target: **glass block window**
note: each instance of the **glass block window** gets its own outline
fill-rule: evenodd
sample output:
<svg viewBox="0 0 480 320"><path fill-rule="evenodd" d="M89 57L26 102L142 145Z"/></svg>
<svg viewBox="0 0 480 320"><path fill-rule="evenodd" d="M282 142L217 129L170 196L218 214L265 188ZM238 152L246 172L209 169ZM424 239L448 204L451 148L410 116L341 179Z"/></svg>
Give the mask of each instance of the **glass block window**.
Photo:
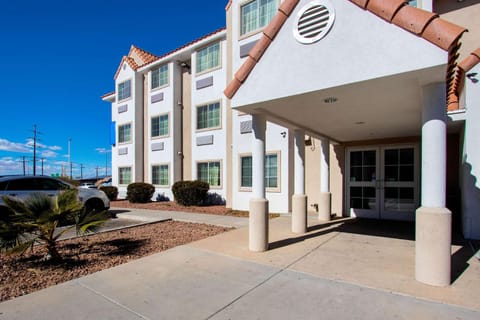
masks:
<svg viewBox="0 0 480 320"><path fill-rule="evenodd" d="M247 3L241 6L241 35L247 34L261 28L265 27L272 19L277 12L278 0L255 0Z"/></svg>
<svg viewBox="0 0 480 320"><path fill-rule="evenodd" d="M131 97L131 80L127 80L118 84L117 92L118 100L119 101L124 100Z"/></svg>
<svg viewBox="0 0 480 320"><path fill-rule="evenodd" d="M128 124L120 125L118 128L118 142L121 143L129 143L131 140L131 125L129 122Z"/></svg>
<svg viewBox="0 0 480 320"><path fill-rule="evenodd" d="M169 166L167 165L156 165L152 166L152 184L156 185L167 186L169 185Z"/></svg>
<svg viewBox="0 0 480 320"><path fill-rule="evenodd" d="M122 185L127 185L131 183L131 167L120 167L119 170L119 184Z"/></svg>
<svg viewBox="0 0 480 320"><path fill-rule="evenodd" d="M201 162L197 163L197 179L205 182L209 183L211 187L221 187L221 180L220 161L213 161L211 162Z"/></svg>
<svg viewBox="0 0 480 320"><path fill-rule="evenodd" d="M220 66L220 43L215 43L203 49L198 51L196 55L196 72L198 73L206 71Z"/></svg>
<svg viewBox="0 0 480 320"><path fill-rule="evenodd" d="M167 136L169 133L169 119L168 114L166 114L157 116L151 118L151 136L152 138L157 137Z"/></svg>
<svg viewBox="0 0 480 320"><path fill-rule="evenodd" d="M215 102L217 103L213 103L206 105L197 107L197 130L212 128L220 128L220 102Z"/></svg>
<svg viewBox="0 0 480 320"><path fill-rule="evenodd" d="M159 88L168 84L168 65L164 65L160 67L151 71L151 89Z"/></svg>

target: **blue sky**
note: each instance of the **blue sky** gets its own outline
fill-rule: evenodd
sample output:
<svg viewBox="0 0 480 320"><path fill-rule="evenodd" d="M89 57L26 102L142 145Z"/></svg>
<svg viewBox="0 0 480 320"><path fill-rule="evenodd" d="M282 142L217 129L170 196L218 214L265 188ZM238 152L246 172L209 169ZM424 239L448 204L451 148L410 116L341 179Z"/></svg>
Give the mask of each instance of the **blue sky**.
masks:
<svg viewBox="0 0 480 320"><path fill-rule="evenodd" d="M23 174L23 156L27 159L27 173L33 173L33 130L35 124L39 132L39 146L36 157L43 160L44 174L60 173L68 161L69 138L74 176L80 176L82 164L84 177L96 176L96 166L102 176L105 172L105 162L110 168L110 153L103 150L110 150L110 106L99 97L114 90L114 75L123 55L128 54L131 43L156 55L161 55L213 31L225 26L225 7L228 0L189 1L131 0L17 0L2 2L0 13L0 108L1 112L0 139L0 174ZM37 164L37 174L41 173L40 159Z"/></svg>

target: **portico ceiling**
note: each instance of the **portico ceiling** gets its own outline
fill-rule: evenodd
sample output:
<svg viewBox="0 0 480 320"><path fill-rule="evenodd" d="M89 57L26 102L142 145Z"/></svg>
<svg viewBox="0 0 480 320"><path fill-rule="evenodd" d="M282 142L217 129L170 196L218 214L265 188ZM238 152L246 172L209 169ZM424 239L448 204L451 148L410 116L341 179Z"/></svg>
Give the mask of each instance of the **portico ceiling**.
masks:
<svg viewBox="0 0 480 320"><path fill-rule="evenodd" d="M327 137L337 142L342 142L414 136L419 136L421 132L422 102L422 87L423 83L444 82L446 66L439 66L370 80L286 97L241 107L237 110L253 114L258 113L266 114L268 120L290 128L299 128L314 136L320 136Z"/></svg>

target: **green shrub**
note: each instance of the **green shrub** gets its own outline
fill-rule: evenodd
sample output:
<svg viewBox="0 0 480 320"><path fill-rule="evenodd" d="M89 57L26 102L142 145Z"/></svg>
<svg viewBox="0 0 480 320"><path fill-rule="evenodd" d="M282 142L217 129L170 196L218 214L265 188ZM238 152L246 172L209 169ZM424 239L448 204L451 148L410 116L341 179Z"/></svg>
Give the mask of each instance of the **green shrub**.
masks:
<svg viewBox="0 0 480 320"><path fill-rule="evenodd" d="M118 188L114 186L103 186L99 188L101 190L106 194L110 201L114 201L117 199L118 193Z"/></svg>
<svg viewBox="0 0 480 320"><path fill-rule="evenodd" d="M132 183L127 186L127 199L132 203L145 203L150 202L155 190L154 186L151 184L140 182L135 182L137 183Z"/></svg>
<svg viewBox="0 0 480 320"><path fill-rule="evenodd" d="M174 184L172 188L172 191L176 202L182 205L187 206L198 205L202 205L207 198L207 194L209 189L209 185L208 183L196 180L197 181L179 181Z"/></svg>

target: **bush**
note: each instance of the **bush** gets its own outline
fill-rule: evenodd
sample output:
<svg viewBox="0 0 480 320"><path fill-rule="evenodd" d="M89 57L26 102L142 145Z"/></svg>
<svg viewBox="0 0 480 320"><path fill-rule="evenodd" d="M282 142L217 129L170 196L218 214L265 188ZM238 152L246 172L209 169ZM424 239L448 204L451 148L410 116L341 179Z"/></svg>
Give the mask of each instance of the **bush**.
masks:
<svg viewBox="0 0 480 320"><path fill-rule="evenodd" d="M220 195L216 193L208 193L206 198L203 204L206 206L225 205L225 199Z"/></svg>
<svg viewBox="0 0 480 320"><path fill-rule="evenodd" d="M132 183L127 186L127 199L132 203L145 203L150 202L155 190L154 186L151 184L139 182L135 182L137 183Z"/></svg>
<svg viewBox="0 0 480 320"><path fill-rule="evenodd" d="M172 191L176 202L182 205L187 206L198 205L202 205L207 198L207 194L209 189L209 185L208 183L196 180L197 181L179 181L174 184L172 188Z"/></svg>
<svg viewBox="0 0 480 320"><path fill-rule="evenodd" d="M118 188L114 186L103 186L99 188L101 190L106 194L110 201L114 201L117 199L118 195Z"/></svg>

